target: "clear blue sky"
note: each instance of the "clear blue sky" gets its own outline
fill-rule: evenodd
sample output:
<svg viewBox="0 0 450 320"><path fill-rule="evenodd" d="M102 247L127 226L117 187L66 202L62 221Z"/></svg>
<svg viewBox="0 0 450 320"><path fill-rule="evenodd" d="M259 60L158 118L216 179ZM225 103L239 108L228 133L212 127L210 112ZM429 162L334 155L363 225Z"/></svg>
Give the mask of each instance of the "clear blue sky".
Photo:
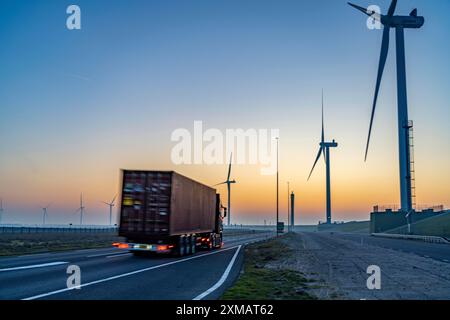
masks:
<svg viewBox="0 0 450 320"><path fill-rule="evenodd" d="M39 206L55 197L55 189L73 194L71 204L62 201L54 208L69 215L77 204L78 190L87 190L91 197L91 222L101 222L104 209L98 202L116 193L119 167L161 167L169 161L170 133L177 127L192 127L193 120L202 120L212 128L280 128L286 155L301 154L303 163L295 168L285 157L285 176L298 180L297 190L307 190L305 179L316 152L320 129L320 91L325 88L327 131L341 143L342 150L336 161L337 169L345 166L346 157L357 157L361 167L381 41L381 32L367 30L366 17L340 0L291 1L283 0L181 0L161 1L126 0L50 1L0 0L0 194L9 205L9 221L39 221ZM427 21L421 30L406 30L408 92L410 116L416 123L416 150L422 181L429 179L422 189L437 185L436 197L424 197L422 201L449 204L449 164L450 38L450 0L399 0L396 14L408 14L415 6ZM396 153L396 97L394 33L381 91L371 149L373 160ZM66 9L69 4L80 5L82 13L82 31L66 30ZM371 199L348 217L344 208L337 209L340 218L367 218L367 212L377 199ZM237 202L241 222L254 221L258 210ZM384 12L391 1L354 1L361 5L379 4ZM320 199L316 213L308 222L322 218L323 203ZM317 178L316 194L324 195L323 181ZM210 183L222 180L220 174L213 173ZM385 166L375 162L371 167L383 171ZM386 181L398 179L388 171ZM63 183L74 186L63 190ZM397 168L396 161L392 166L393 173ZM391 200L397 199L396 189Z"/></svg>

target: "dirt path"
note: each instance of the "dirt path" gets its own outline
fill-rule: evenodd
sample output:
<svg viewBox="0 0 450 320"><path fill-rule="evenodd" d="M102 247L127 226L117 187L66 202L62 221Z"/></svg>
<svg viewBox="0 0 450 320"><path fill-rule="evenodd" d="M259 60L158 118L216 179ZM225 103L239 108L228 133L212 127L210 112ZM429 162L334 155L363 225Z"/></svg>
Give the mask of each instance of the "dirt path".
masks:
<svg viewBox="0 0 450 320"><path fill-rule="evenodd" d="M289 246L295 250L296 254L282 262L284 266L301 272L310 279L315 280L309 290L320 299L450 299L450 264L412 254L359 243L344 239L337 234L323 233L301 233L290 239ZM381 290L368 290L366 283L369 276L366 272L368 265L378 265L381 270Z"/></svg>

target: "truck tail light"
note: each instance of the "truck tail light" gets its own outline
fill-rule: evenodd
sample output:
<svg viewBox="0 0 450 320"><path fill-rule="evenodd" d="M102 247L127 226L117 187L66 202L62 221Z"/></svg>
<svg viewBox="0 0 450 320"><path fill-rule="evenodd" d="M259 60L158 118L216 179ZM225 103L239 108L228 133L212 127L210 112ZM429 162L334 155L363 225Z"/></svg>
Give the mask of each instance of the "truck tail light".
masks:
<svg viewBox="0 0 450 320"><path fill-rule="evenodd" d="M118 248L123 249L128 249L129 247L129 245L125 243L120 243L118 246Z"/></svg>

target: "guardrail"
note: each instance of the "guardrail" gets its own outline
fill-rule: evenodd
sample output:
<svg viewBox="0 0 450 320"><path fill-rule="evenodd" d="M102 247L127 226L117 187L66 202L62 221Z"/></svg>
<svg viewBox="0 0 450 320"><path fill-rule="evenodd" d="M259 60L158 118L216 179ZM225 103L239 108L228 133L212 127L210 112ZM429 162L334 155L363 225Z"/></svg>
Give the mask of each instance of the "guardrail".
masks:
<svg viewBox="0 0 450 320"><path fill-rule="evenodd" d="M444 210L444 205L417 205L414 207L414 211L419 212L426 211L443 212ZM397 212L401 210L401 206L397 205L376 205L374 206L373 207L373 212L380 212L380 213L388 211L388 210Z"/></svg>
<svg viewBox="0 0 450 320"><path fill-rule="evenodd" d="M94 225L84 226L60 226L30 225L0 225L0 233L45 233L109 233L118 231L118 226L98 226Z"/></svg>
<svg viewBox="0 0 450 320"><path fill-rule="evenodd" d="M374 233L370 235L377 237L400 239L415 240L428 242L433 243L450 244L450 241L443 237L433 236L408 235L400 234L375 233Z"/></svg>

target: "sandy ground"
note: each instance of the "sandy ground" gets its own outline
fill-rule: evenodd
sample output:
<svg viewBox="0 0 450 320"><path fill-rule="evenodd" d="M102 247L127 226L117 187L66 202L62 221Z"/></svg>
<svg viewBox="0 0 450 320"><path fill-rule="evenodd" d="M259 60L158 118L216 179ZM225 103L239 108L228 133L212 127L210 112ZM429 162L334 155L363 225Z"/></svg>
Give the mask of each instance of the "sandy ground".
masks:
<svg viewBox="0 0 450 320"><path fill-rule="evenodd" d="M296 253L282 262L282 266L302 272L309 279L314 280L310 285L310 291L320 299L450 299L450 264L410 253L405 253L340 238L338 234L322 233L302 233L296 235L289 243ZM378 265L381 270L381 289L368 290L366 282L369 276L366 272L369 265Z"/></svg>

